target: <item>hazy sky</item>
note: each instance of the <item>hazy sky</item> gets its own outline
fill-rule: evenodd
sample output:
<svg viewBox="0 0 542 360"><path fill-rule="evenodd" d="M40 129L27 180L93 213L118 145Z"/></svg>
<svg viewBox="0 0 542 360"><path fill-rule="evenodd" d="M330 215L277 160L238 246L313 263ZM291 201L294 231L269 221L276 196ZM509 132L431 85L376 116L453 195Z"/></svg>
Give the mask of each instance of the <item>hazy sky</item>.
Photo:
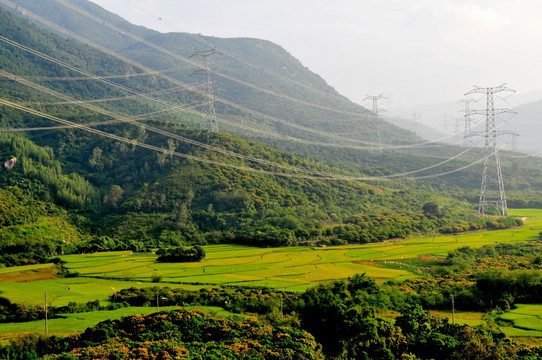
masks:
<svg viewBox="0 0 542 360"><path fill-rule="evenodd" d="M376 95L383 93L390 98L392 108L421 104L457 101L475 85L486 87L505 83L519 93L542 89L542 0L276 0L91 0L134 23L165 32L183 31L221 37L251 37L269 40L282 46L311 70L320 75L341 93L357 103L368 106L363 100L367 94ZM163 18L161 22L136 8L140 8ZM164 24L175 24L175 29Z"/></svg>

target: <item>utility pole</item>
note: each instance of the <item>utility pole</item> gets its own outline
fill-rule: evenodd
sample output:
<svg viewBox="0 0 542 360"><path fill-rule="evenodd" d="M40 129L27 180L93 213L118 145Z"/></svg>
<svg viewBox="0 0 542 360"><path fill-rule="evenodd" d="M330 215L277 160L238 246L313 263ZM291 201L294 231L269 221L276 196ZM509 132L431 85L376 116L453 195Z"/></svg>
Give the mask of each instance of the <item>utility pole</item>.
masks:
<svg viewBox="0 0 542 360"><path fill-rule="evenodd" d="M452 323L455 324L455 307L454 296L452 293L451 297L452 313Z"/></svg>
<svg viewBox="0 0 542 360"><path fill-rule="evenodd" d="M508 131L497 131L495 115L506 112L511 112L507 109L495 109L494 104L494 94L505 91L515 92L503 84L496 87L490 87L484 88L476 86L474 89L465 94L467 96L477 93L486 95L486 110L470 110L470 114L485 115L486 121L485 131L481 132L472 132L465 137L480 135L484 137L485 144L484 149L484 159L478 215L481 216L485 215L487 209L492 206L496 207L502 217L508 217L508 211L500 162L497 143L498 136L503 134L518 135ZM498 194L496 189L498 186Z"/></svg>
<svg viewBox="0 0 542 360"><path fill-rule="evenodd" d="M212 81L212 72L210 68L209 57L216 53L216 50L212 50L200 51L196 51L189 57L191 58L197 56L203 57L203 69L195 71L193 74L199 74L205 76L204 91L204 106L207 110L207 121L203 118L200 124L200 129L206 129L212 132L218 131L218 127L217 123L215 110L214 105L214 101Z"/></svg>
<svg viewBox="0 0 542 360"><path fill-rule="evenodd" d="M412 116L412 125L413 131L416 135L417 134L418 126L418 121L421 117L422 116L418 113L413 113Z"/></svg>
<svg viewBox="0 0 542 360"><path fill-rule="evenodd" d="M47 298L47 294L45 291L45 307L44 305L45 313L45 334L48 334L48 311Z"/></svg>
<svg viewBox="0 0 542 360"><path fill-rule="evenodd" d="M379 154L382 154L383 150L381 134L379 113L383 111L385 110L383 110L378 108L378 100L382 99L386 99L383 94L382 94L375 96L367 95L365 99L363 100L371 100L372 102L372 110L375 116L376 134L377 145L377 149Z"/></svg>
<svg viewBox="0 0 542 360"><path fill-rule="evenodd" d="M447 133L448 131L448 115L446 112L444 115L443 123L444 133Z"/></svg>

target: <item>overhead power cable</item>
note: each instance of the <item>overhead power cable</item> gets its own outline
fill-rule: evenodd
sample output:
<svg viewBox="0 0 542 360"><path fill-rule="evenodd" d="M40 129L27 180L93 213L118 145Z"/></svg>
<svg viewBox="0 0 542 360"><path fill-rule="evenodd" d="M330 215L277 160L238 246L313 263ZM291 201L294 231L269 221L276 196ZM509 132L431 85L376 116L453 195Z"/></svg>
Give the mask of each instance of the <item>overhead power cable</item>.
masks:
<svg viewBox="0 0 542 360"><path fill-rule="evenodd" d="M88 126L76 123L29 108L23 106L4 99L0 99L0 105L4 105L44 118L67 125L92 133L112 139L163 153L167 153L175 156L219 166L231 168L239 170L259 173L283 177L304 179L334 181L340 180L359 181L387 180L391 177L396 175L389 176L363 177L343 176L343 175L324 177L296 174L291 174L272 171L225 163L204 158L168 150L160 147L140 142L134 139L130 139L88 127ZM440 174L434 174L430 177L435 177L451 173L465 169L482 161L482 159L457 169L444 172Z"/></svg>
<svg viewBox="0 0 542 360"><path fill-rule="evenodd" d="M153 100L158 100L136 91L117 84L110 81L76 68L68 64L62 62L23 45L17 43L0 35L0 40L8 43L19 48L46 59L51 61L59 65L64 66L72 70L106 83L115 87L117 87L135 94L139 94L144 97ZM428 169L436 167L454 159L459 157L467 151L463 151L463 152L443 161L443 162L431 166L426 169L421 169L408 172L408 174L412 174L418 172L424 171ZM178 108L188 112L186 108L179 106L175 106L171 105L172 108ZM78 100L74 100L74 103L82 105L85 102ZM342 145L335 145L342 147L347 147L355 148L354 146ZM389 177L397 177L402 176L402 174L394 174ZM315 144L315 142L311 142L307 141L307 143ZM273 133L269 133L269 135L277 135Z"/></svg>
<svg viewBox="0 0 542 360"><path fill-rule="evenodd" d="M305 127L282 120L245 107L239 104L217 97L216 99L226 104L251 114L276 122L305 131L314 133L318 135L332 138L339 141L344 141L362 144L368 144L367 148L374 147L374 143L372 142L349 138L340 136L327 132ZM54 0L81 14L86 16L102 25L107 26L122 35L128 36L135 40L143 43L178 59L200 67L202 66L189 59L150 42L117 27L93 15L62 0ZM51 22L36 15L27 10L19 7L7 0L0 0L0 2L13 7L17 7L19 11L24 11L26 15L32 17L37 21L41 21L48 26L54 26L55 29L79 40L80 41L96 47L109 54L117 57L147 71L156 71L147 68L140 64L124 57L95 43L88 39L63 28L53 23L53 25L47 25ZM347 112L337 109L320 106L322 105L308 103L279 94L267 90L249 83L243 82L244 85L263 91L282 98L287 98L291 101L300 102L306 105L340 113L345 113L356 116L361 116L357 113ZM433 146L444 146L434 141L428 141L420 144L400 145L394 145L384 146L388 149L393 149L414 148L432 145ZM232 81L242 82L242 80L229 77L223 73L214 72ZM188 86L173 78L166 77L169 81L186 86ZM259 130L245 126L241 128L249 131L259 133ZM239 127L237 124L232 126ZM364 117L370 117L365 114ZM328 143L319 143L322 145Z"/></svg>
<svg viewBox="0 0 542 360"><path fill-rule="evenodd" d="M133 124L137 126L141 126L150 131L168 137L172 138L200 147L227 155L237 157L245 160L294 171L314 174L320 176L334 176L331 174L327 174L277 163L267 160L257 158L237 153L200 142L154 127L147 124L135 121L131 118L125 117L121 117L111 112L92 105L83 103L69 96L57 92L26 80L22 78L6 72L0 69L0 75L22 84L56 97L58 97L72 103L114 118L117 121L129 123Z"/></svg>
<svg viewBox="0 0 542 360"><path fill-rule="evenodd" d="M203 143L151 126L147 124L138 122L132 117L121 117L111 112L101 108L84 103L71 97L34 83L22 78L4 71L0 69L0 75L9 79L56 97L66 100L67 103L72 103L114 118L116 120L93 123L92 126L111 124L117 122L126 122L141 126L150 131L172 138L217 152L247 160L294 171L309 173L320 176L338 176L334 174L323 173L277 163L237 153L219 148ZM456 155L438 163L424 168L387 176L388 178L403 177L432 169L442 165L458 158L465 154L473 148L469 148ZM41 128L29 128L30 131L43 130L50 130L43 127ZM23 129L19 129L21 132Z"/></svg>
<svg viewBox="0 0 542 360"><path fill-rule="evenodd" d="M103 78L97 75L92 74L44 54L32 48L18 43L10 39L4 37L0 35L0 40L35 55L79 73L130 93L158 103L181 111L190 113L200 117L209 118L209 115L190 109L180 105L174 105L158 98L155 98L146 94ZM293 137L259 129L255 129L249 126L223 119L219 119L222 123L242 129L267 136L302 143L331 147L366 150L369 147L365 147L354 145L329 143L312 141ZM298 125L292 124L282 120L277 119L276 120L293 127L302 129L325 136L334 137L328 133L322 131L306 128ZM406 145L387 146L384 148L391 149L416 148L416 144ZM247 109L241 106L237 105L249 112L270 119L276 119L269 116ZM339 140L345 140L345 138L335 137ZM351 141L362 142L365 141L355 140ZM7 0L0 0L1 3ZM227 104L234 104L226 101ZM369 141L364 143L372 144Z"/></svg>

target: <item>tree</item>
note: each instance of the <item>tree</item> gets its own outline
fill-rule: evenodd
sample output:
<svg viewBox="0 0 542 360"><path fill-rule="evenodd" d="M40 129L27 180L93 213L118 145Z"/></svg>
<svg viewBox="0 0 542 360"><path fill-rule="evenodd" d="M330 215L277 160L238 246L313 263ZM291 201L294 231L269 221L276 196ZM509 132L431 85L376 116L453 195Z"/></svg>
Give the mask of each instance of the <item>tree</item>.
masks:
<svg viewBox="0 0 542 360"><path fill-rule="evenodd" d="M198 262L204 259L206 255L204 249L200 245L196 245L191 248L183 247L179 247L168 249L163 248L158 250L157 253L158 257L157 261L164 262Z"/></svg>
<svg viewBox="0 0 542 360"><path fill-rule="evenodd" d="M108 194L106 195L105 196L103 201L105 205L109 205L114 208L116 208L121 199L124 192L122 188L118 185L112 185L110 190Z"/></svg>
<svg viewBox="0 0 542 360"><path fill-rule="evenodd" d="M422 210L427 217L430 218L443 218L445 215L445 210L440 208L440 207L437 203L433 202L427 202L422 206Z"/></svg>
<svg viewBox="0 0 542 360"><path fill-rule="evenodd" d="M102 158L102 153L103 153L102 149L97 146L93 149L92 154L89 159L88 162L92 169L103 170L104 166L104 164Z"/></svg>

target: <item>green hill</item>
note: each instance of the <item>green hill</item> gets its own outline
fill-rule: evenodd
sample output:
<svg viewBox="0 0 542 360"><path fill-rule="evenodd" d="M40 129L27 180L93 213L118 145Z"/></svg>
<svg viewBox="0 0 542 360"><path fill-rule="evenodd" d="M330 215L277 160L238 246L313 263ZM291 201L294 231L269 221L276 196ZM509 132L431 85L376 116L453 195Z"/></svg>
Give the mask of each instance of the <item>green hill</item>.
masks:
<svg viewBox="0 0 542 360"><path fill-rule="evenodd" d="M203 42L212 43L220 50L212 59L217 114L225 121L219 121L220 129L239 135L265 141L269 139L269 135L247 130L247 126L257 130L309 140L346 143L337 134L347 134L357 140L370 141L375 136L376 126L375 118L369 111L340 95L319 76L308 69L281 47L268 41L246 38L224 39L197 35ZM134 25L88 1L72 1L69 7L53 0L35 1L15 0L19 10L10 9L21 16L21 8L27 9L83 37L78 41L91 42L150 69L161 72L160 77L167 78L175 85L189 84L193 87L204 80L193 73L202 67L201 59L191 56L195 50L208 50L209 46L199 41L194 34L178 33L163 34ZM382 123L382 136L390 140L409 143L421 140L413 134L387 123ZM241 121L242 127L232 125ZM29 12L22 16L29 19ZM367 146L363 141L357 145ZM247 59L241 62L238 58Z"/></svg>
<svg viewBox="0 0 542 360"><path fill-rule="evenodd" d="M189 127L201 121L196 113L178 110L200 100L193 92L178 88L175 80L144 71L141 66L67 39L63 39L0 9L2 106L0 108L0 129L27 128L24 133L0 132L0 159L18 158L17 166L0 177L0 187L10 187L30 198L67 208L69 216L52 221L51 230L65 220L70 224L64 228L77 234L72 242L49 253L50 255L87 249L144 249L150 247L197 243L237 242L262 245L369 242L404 236L414 233L444 232L478 229L494 222L474 217L474 206L464 200L475 198L477 185L468 190L475 172L460 173L449 179L461 179L456 188L408 181L400 177L393 181L378 178L442 161L454 148L451 147L431 151L431 156L420 152L394 150L380 155L359 149L321 147L315 144L266 139L288 152L222 132L210 132ZM296 111L306 113L297 123L317 129L338 131L333 122L325 122L326 110L296 102ZM266 101L250 88L228 94L240 104L260 102L269 108L257 110L268 111L278 118L286 108L279 102ZM217 105L223 115L238 120L248 117L268 130L274 128L264 118ZM156 36L156 41L179 41L180 34L159 35L141 28L130 28L130 31L142 36ZM222 45L254 50L253 39L225 40ZM524 171L534 178L530 186L536 190L540 181L533 169L539 163L517 168L516 175ZM312 81L315 89L331 91L315 74L305 73L306 81ZM65 17L88 31L89 36L103 27L86 28L86 22L77 17ZM394 126L387 135L396 134L405 143L416 140ZM139 44L130 42L118 47L144 56ZM340 103L341 110L367 112L355 104ZM324 108L337 100L336 96L321 101L317 97L310 97ZM274 87L275 76L266 83L265 76L250 83ZM302 66L285 52L277 58ZM532 178L517 176L518 184L525 184ZM465 161L445 162L447 167L459 166ZM298 96L293 87L279 91ZM368 181L353 181L352 178L374 178ZM282 124L273 130L276 134L284 130ZM29 205L39 214L39 205ZM280 86L294 86L286 80ZM13 200L17 207L26 203ZM122 21L111 15L107 19ZM301 99L309 93L299 93ZM34 5L45 6L45 1ZM514 222L498 226L511 226Z"/></svg>
<svg viewBox="0 0 542 360"><path fill-rule="evenodd" d="M190 91L174 92L170 90L186 85L192 90L204 81L194 73L202 67L201 57L191 57L195 50L208 50L215 46L218 52L212 56L213 84L217 101L215 106L219 119L219 129L246 138L260 141L304 157L308 157L333 166L337 163L357 173L371 174L369 169L376 168L384 173L406 173L437 186L443 184L457 188L453 192L468 190L468 194L460 195L475 202L480 185L482 149L474 149L463 154L466 149L455 146L427 143L413 133L377 119L370 112L340 95L319 76L313 73L280 46L264 40L245 38L225 39L185 33L161 33L131 24L123 19L86 0L74 0L67 2L48 0L37 2L29 0L14 0L18 7L10 10L43 26L30 11L68 30L52 29L64 37L70 36L65 31L72 31L77 40L105 50L118 58L122 57L136 67L127 72L160 71L152 77L138 76L147 86L135 86L133 77L129 84L142 92L169 89L164 93L153 95L170 103L193 107L200 112L205 112L200 94ZM501 155L507 189L540 190L540 161L525 159L513 153L506 153ZM164 110L164 105L156 102L143 106L118 102L100 105L111 107L123 107L123 114L132 115ZM199 128L202 118L192 113L180 112L167 106L167 119ZM380 131L384 153L380 155L378 135ZM145 118L165 119L163 114L149 115ZM102 74L113 66L102 66L97 73ZM440 173L436 180L431 177Z"/></svg>

